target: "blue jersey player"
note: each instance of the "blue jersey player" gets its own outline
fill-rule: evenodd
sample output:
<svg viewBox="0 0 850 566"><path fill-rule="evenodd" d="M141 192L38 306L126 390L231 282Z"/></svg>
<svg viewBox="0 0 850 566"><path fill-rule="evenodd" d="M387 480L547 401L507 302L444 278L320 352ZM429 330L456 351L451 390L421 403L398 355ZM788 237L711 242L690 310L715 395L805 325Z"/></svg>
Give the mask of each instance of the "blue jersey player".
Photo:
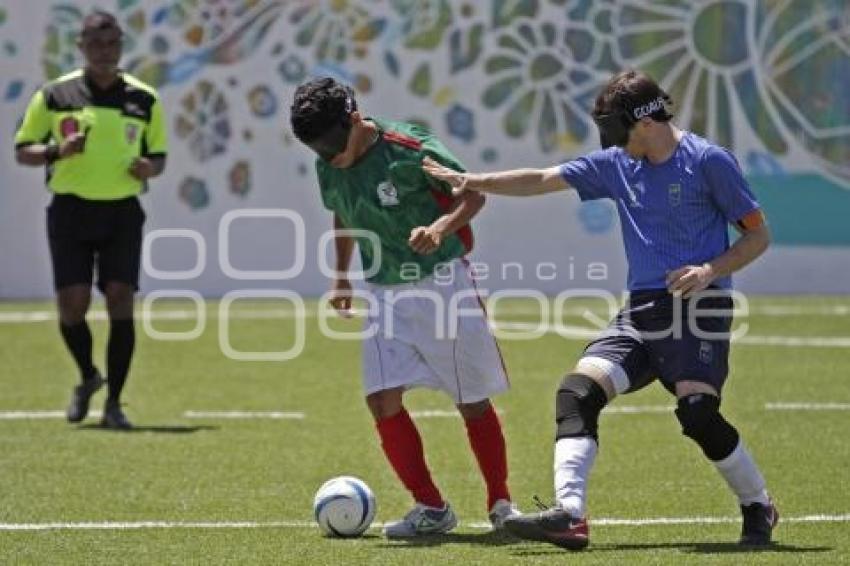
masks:
<svg viewBox="0 0 850 566"><path fill-rule="evenodd" d="M761 474L735 428L720 413L721 390L728 373L729 333L731 322L730 276L763 254L769 243L769 234L760 208L731 153L692 133L678 129L671 121L670 98L648 75L637 71L625 71L611 78L596 99L592 117L598 126L603 149L552 168L514 170L491 173L458 173L426 159L423 167L430 175L450 183L458 192L469 190L524 197L573 188L582 200L612 199L619 213L628 266L628 301L603 334L588 345L572 371L561 381L556 398L555 506L540 513L511 518L504 525L521 538L546 541L570 549L582 549L589 543L585 504L588 477L598 449L597 424L599 413L617 395L637 390L657 378L678 399L675 412L684 434L696 442L738 498L743 516L741 544L767 545L778 516ZM727 225L733 224L741 234L730 247Z"/></svg>

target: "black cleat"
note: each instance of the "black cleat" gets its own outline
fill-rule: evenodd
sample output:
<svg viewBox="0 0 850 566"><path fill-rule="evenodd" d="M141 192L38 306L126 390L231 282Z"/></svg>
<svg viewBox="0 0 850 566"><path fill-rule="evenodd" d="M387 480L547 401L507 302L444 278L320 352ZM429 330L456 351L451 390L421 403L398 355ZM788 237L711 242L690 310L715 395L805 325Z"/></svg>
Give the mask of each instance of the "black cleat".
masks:
<svg viewBox="0 0 850 566"><path fill-rule="evenodd" d="M536 513L506 517L504 521L504 528L513 535L522 539L547 542L569 550L581 550L587 547L589 543L589 530L587 520L583 518L574 518L559 506L555 506ZM544 509L545 505L540 504Z"/></svg>
<svg viewBox="0 0 850 566"><path fill-rule="evenodd" d="M74 387L71 399L66 411L67 422L78 423L85 419L88 413L90 400L93 395L102 387L105 381L98 371L93 376L84 380L81 384Z"/></svg>
<svg viewBox="0 0 850 566"><path fill-rule="evenodd" d="M767 506L757 502L746 506L741 505L743 520L741 537L739 542L741 545L762 546L771 544L771 534L779 519L779 514L771 500Z"/></svg>
<svg viewBox="0 0 850 566"><path fill-rule="evenodd" d="M133 428L132 425L123 412L119 402L107 401L104 410L101 426L111 429L120 430L129 430Z"/></svg>

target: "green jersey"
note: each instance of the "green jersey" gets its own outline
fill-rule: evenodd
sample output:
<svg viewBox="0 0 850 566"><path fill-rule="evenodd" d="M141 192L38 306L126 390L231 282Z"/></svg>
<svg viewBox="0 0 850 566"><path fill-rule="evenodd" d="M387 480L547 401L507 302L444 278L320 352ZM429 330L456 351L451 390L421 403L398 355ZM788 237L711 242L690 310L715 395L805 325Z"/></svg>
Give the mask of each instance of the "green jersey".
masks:
<svg viewBox="0 0 850 566"><path fill-rule="evenodd" d="M375 234L380 242L380 261L376 274L368 280L373 283L388 285L406 283L431 275L438 265L462 256L472 248L472 232L468 226L443 240L439 248L432 254L424 255L413 252L408 243L411 231L417 227L428 226L445 213L452 204L451 187L428 176L421 170L421 161L426 155L452 169L464 171L463 166L440 141L422 127L412 124L371 119L378 126L379 138L354 165L348 168L335 168L320 158L316 163L323 205L337 215L348 229L366 230ZM357 237L364 271L372 268L378 251L373 249L373 241L365 237Z"/></svg>
<svg viewBox="0 0 850 566"><path fill-rule="evenodd" d="M166 152L166 130L160 101L154 88L125 73L121 73L117 81L105 91L89 80L81 69L46 84L32 98L15 139L16 147L53 141L60 142L72 134L79 132L87 133L84 152L54 162L48 169L48 186L53 192L63 194L67 193L91 200L116 200L139 194L145 184L131 175L128 171L134 159L140 156L164 156Z"/></svg>

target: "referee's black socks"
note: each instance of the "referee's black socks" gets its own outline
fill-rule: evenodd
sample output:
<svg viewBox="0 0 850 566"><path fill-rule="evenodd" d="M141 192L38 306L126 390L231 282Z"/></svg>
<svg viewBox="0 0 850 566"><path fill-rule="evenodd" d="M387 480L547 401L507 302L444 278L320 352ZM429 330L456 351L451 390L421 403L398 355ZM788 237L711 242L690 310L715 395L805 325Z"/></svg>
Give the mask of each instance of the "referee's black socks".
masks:
<svg viewBox="0 0 850 566"><path fill-rule="evenodd" d="M134 349L135 342L134 319L110 320L110 332L107 350L108 401L117 402L125 383Z"/></svg>
<svg viewBox="0 0 850 566"><path fill-rule="evenodd" d="M77 365L83 380L89 379L95 376L96 370L92 362L92 336L87 322L84 320L76 324L68 325L60 322L60 331L66 345L73 357Z"/></svg>

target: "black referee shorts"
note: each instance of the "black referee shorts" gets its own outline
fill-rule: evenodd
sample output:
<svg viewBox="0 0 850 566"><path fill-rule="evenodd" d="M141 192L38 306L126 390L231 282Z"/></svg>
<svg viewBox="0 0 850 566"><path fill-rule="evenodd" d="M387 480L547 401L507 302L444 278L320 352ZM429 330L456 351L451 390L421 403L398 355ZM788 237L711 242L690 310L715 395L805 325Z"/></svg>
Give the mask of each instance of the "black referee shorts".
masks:
<svg viewBox="0 0 850 566"><path fill-rule="evenodd" d="M145 213L136 197L107 201L88 200L72 195L56 194L47 209L47 229L53 267L54 285L57 290L76 284L92 284L95 264L97 268L99 290L103 291L107 282L122 282L138 290L138 284Z"/></svg>

